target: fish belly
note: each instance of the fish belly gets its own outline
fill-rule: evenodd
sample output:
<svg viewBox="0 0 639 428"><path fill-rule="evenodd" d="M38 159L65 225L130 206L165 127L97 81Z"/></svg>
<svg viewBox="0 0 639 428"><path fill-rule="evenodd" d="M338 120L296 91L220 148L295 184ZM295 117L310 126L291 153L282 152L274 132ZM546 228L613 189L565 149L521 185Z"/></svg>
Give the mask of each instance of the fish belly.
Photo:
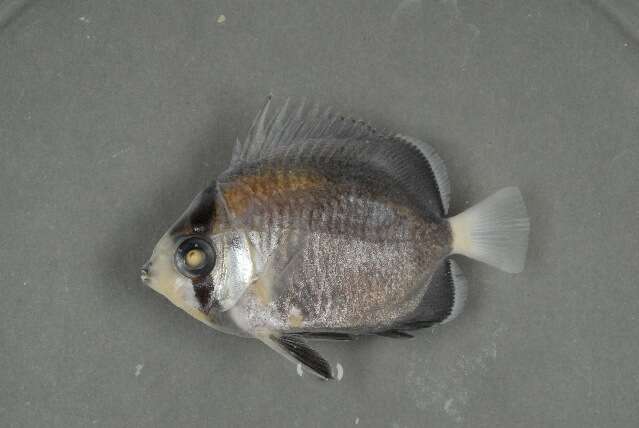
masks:
<svg viewBox="0 0 639 428"><path fill-rule="evenodd" d="M442 244L419 241L367 241L350 236L324 233L311 233L291 261L276 267L271 279L267 281L257 280L231 312L236 324L243 330L250 332L263 328L285 332L308 332L337 331L360 334L392 327L393 323L410 315L419 304L425 292L430 277L445 255L446 248Z"/></svg>

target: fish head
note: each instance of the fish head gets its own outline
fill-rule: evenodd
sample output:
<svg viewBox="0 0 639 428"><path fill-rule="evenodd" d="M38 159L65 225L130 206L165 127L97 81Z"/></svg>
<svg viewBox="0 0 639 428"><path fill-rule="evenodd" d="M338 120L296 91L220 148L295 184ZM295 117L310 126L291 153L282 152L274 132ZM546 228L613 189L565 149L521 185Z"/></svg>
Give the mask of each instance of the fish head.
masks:
<svg viewBox="0 0 639 428"><path fill-rule="evenodd" d="M218 325L216 314L227 311L233 307L242 296L250 284L254 270L251 247L244 232L230 227L225 227L223 203L217 198L217 192L214 184L198 194L184 213L157 243L150 258L141 270L141 278L144 283L195 318L214 327L225 327Z"/></svg>

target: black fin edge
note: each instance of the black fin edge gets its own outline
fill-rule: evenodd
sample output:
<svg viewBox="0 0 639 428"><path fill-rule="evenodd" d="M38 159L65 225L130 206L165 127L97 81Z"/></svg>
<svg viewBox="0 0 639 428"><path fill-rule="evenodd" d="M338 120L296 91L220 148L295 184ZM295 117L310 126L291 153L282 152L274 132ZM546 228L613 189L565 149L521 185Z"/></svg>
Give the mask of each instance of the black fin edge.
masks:
<svg viewBox="0 0 639 428"><path fill-rule="evenodd" d="M299 336L311 340L339 341L351 341L357 339L354 335L346 333L326 332L296 332L294 333L288 333L288 335Z"/></svg>

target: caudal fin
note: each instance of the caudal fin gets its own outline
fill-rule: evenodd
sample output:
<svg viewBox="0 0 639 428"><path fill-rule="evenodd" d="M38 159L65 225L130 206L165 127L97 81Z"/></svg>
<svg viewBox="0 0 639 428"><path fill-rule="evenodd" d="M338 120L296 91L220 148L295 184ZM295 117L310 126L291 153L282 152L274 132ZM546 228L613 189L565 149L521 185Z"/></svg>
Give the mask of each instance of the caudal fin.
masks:
<svg viewBox="0 0 639 428"><path fill-rule="evenodd" d="M461 254L488 264L510 273L518 273L522 271L525 264L530 226L525 205L521 193L517 187L507 187L496 192L496 193L465 211L449 219L453 237L453 254Z"/></svg>

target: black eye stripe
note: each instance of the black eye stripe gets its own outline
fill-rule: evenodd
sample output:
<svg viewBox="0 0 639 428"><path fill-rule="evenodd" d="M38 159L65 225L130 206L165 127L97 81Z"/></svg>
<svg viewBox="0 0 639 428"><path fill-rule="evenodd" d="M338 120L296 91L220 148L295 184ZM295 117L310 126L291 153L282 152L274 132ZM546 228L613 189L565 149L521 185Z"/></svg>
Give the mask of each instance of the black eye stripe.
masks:
<svg viewBox="0 0 639 428"><path fill-rule="evenodd" d="M214 248L209 241L200 237L190 237L185 239L179 244L174 257L177 270L188 278L198 278L206 276L211 272L215 265L216 257ZM204 254L205 259L201 264L196 267L187 266L186 259L187 254L194 249L200 249Z"/></svg>
<svg viewBox="0 0 639 428"><path fill-rule="evenodd" d="M194 232L199 233L203 233L209 230L212 220L215 216L215 200L216 194L214 186L210 186L201 193L199 202L190 214L189 219Z"/></svg>
<svg viewBox="0 0 639 428"><path fill-rule="evenodd" d="M208 277L202 278L197 278L192 280L195 295L202 308L206 310L210 309L211 295L213 289L213 285L210 277L206 276Z"/></svg>
<svg viewBox="0 0 639 428"><path fill-rule="evenodd" d="M185 213L176 223L172 228L170 233L175 237L187 234L204 234L210 231L212 224L215 220L216 216L216 190L214 185L211 185L198 194L191 203L188 209Z"/></svg>

